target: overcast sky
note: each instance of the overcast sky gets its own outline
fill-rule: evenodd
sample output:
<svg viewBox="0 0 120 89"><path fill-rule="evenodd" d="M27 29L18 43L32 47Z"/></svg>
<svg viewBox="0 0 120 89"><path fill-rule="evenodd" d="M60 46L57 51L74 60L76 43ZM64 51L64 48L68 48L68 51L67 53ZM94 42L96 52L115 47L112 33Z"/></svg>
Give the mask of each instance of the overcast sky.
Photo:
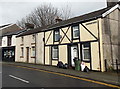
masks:
<svg viewBox="0 0 120 89"><path fill-rule="evenodd" d="M17 20L19 20L27 15L37 7L41 4L46 3L50 4L48 3L50 3L54 6L58 8L61 8L67 5L69 5L70 8L71 6L72 17L78 16L86 13L90 12L106 7L106 0L0 0L0 25L2 25L12 23L16 23Z"/></svg>

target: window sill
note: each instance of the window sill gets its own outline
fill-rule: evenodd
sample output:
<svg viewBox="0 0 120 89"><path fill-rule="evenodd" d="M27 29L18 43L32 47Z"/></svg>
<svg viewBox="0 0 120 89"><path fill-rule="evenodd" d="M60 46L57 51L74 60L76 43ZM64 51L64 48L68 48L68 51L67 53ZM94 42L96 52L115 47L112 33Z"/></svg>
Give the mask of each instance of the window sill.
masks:
<svg viewBox="0 0 120 89"><path fill-rule="evenodd" d="M31 43L31 45L35 45L37 43Z"/></svg>
<svg viewBox="0 0 120 89"><path fill-rule="evenodd" d="M54 60L58 61L58 59L51 59Z"/></svg>
<svg viewBox="0 0 120 89"><path fill-rule="evenodd" d="M31 56L31 58L35 58L35 56Z"/></svg>
<svg viewBox="0 0 120 89"><path fill-rule="evenodd" d="M25 58L22 56L20 56L20 58Z"/></svg>
<svg viewBox="0 0 120 89"><path fill-rule="evenodd" d="M25 44L20 44L20 46L23 46Z"/></svg>
<svg viewBox="0 0 120 89"><path fill-rule="evenodd" d="M78 40L80 38L72 38L72 40Z"/></svg>
<svg viewBox="0 0 120 89"><path fill-rule="evenodd" d="M82 60L83 62L90 63L90 61L84 60Z"/></svg>

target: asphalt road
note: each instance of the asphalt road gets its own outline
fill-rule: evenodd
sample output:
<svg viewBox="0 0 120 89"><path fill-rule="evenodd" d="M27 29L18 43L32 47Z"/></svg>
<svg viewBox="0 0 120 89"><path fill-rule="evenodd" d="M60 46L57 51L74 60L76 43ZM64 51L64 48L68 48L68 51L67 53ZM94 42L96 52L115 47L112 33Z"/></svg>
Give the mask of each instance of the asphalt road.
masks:
<svg viewBox="0 0 120 89"><path fill-rule="evenodd" d="M108 88L106 87L110 88L107 86L105 86L101 84L92 83L92 82L85 81L78 79L76 79L60 75L54 74L48 72L44 72L28 69L14 66L10 65L5 65L5 63L2 67L2 87L103 87Z"/></svg>

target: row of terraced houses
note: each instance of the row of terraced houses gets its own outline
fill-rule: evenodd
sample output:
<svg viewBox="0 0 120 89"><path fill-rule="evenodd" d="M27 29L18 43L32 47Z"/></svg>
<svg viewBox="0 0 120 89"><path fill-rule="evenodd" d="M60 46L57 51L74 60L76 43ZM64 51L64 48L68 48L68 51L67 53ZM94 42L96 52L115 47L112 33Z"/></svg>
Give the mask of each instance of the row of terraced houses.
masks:
<svg viewBox="0 0 120 89"><path fill-rule="evenodd" d="M117 49L120 49L120 35L119 37L120 31L120 6L119 2L114 4L109 6L109 4L107 7L93 12L66 20L58 22L58 23L43 27L37 28L28 28L27 31L19 33L16 37L15 58L15 62L22 62L39 64L46 65L57 66L58 61L62 61L63 63L67 63L69 66L74 67L74 63L73 59L76 58L84 62L87 67L91 70L101 71L105 71L106 67L105 60L107 60L107 65L116 68L111 64L114 63L116 59L120 59L120 51Z"/></svg>

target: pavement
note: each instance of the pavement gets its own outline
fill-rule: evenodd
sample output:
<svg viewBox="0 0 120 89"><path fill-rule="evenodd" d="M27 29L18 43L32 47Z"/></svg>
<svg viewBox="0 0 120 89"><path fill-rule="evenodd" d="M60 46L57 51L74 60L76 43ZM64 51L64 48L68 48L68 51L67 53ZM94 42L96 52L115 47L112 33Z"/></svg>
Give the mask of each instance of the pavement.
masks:
<svg viewBox="0 0 120 89"><path fill-rule="evenodd" d="M92 71L86 72L78 71L71 69L66 69L58 68L54 66L48 66L37 64L32 64L24 63L14 62L16 63L12 62L3 62L3 64L6 64L18 66L23 66L33 68L44 70L50 71L58 73L62 73L65 74L79 77L93 80L107 83L116 85L120 85L120 73L112 72L98 72Z"/></svg>

